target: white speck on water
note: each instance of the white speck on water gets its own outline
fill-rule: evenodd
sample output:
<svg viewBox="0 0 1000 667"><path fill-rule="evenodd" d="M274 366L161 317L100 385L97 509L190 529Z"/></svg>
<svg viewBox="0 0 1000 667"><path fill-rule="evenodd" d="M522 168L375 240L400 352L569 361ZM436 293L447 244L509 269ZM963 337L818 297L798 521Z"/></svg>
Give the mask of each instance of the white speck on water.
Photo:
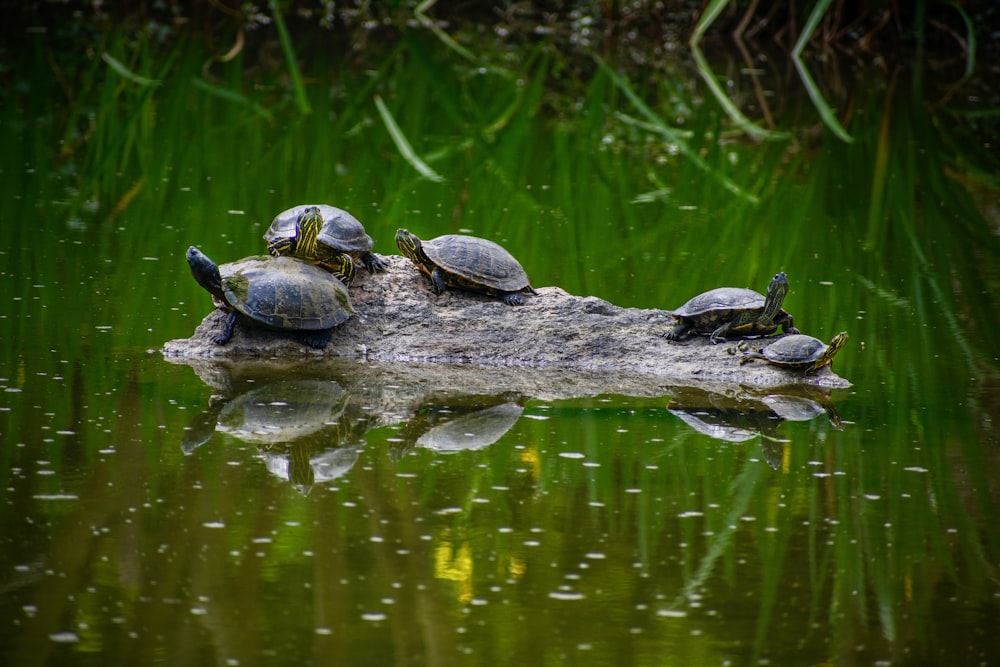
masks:
<svg viewBox="0 0 1000 667"><path fill-rule="evenodd" d="M200 606L196 606L191 608L191 613L195 615L207 615L207 608Z"/></svg>
<svg viewBox="0 0 1000 667"><path fill-rule="evenodd" d="M927 473L929 469L918 466L910 466L903 469L906 471L912 472Z"/></svg>
<svg viewBox="0 0 1000 667"><path fill-rule="evenodd" d="M56 643L75 643L80 641L79 637L76 633L69 631L62 632L57 632L49 635L50 640Z"/></svg>
<svg viewBox="0 0 1000 667"><path fill-rule="evenodd" d="M657 612L657 616L667 618L683 618L687 616L687 612L683 610L667 609L659 609Z"/></svg>
<svg viewBox="0 0 1000 667"><path fill-rule="evenodd" d="M580 459L585 458L585 454L577 452L560 452L559 455L560 457L570 459Z"/></svg>
<svg viewBox="0 0 1000 667"><path fill-rule="evenodd" d="M326 635L324 636L332 635L333 633L332 629L327 627L318 627L313 631L318 635Z"/></svg>
<svg viewBox="0 0 1000 667"><path fill-rule="evenodd" d="M361 615L362 620L374 622L378 622L383 621L387 619L387 614L379 612L368 612Z"/></svg>
<svg viewBox="0 0 1000 667"><path fill-rule="evenodd" d="M878 500L882 497L878 494L866 494L865 493L864 498L868 500Z"/></svg>
<svg viewBox="0 0 1000 667"><path fill-rule="evenodd" d="M218 521L213 522L203 522L203 527L215 529L223 529L226 527L224 522Z"/></svg>
<svg viewBox="0 0 1000 667"><path fill-rule="evenodd" d="M580 592L568 591L551 591L548 596L549 598L557 600L572 601L584 599L584 595Z"/></svg>
<svg viewBox="0 0 1000 667"><path fill-rule="evenodd" d="M599 552L589 552L585 554L585 558L595 560L606 559L606 554Z"/></svg>
<svg viewBox="0 0 1000 667"><path fill-rule="evenodd" d="M690 511L686 511L679 514L677 518L684 518L699 517L704 516L704 512L692 510Z"/></svg>

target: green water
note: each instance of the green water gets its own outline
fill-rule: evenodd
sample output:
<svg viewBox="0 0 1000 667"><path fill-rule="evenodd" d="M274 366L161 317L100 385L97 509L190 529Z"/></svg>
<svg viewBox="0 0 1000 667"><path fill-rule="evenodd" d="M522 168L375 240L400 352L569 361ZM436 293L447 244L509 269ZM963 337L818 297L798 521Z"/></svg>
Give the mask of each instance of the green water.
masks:
<svg viewBox="0 0 1000 667"><path fill-rule="evenodd" d="M727 120L680 68L633 89L660 117L683 121L685 150L633 121L643 116L618 81L598 69L584 82L561 82L559 64L544 48L530 49L505 72L455 65L455 54L430 37L414 33L370 66L302 66L311 114L280 84L243 90L240 60L203 75L206 55L196 43L155 59L106 36L80 68L69 106L43 39L28 44L3 93L0 348L0 652L6 664L346 664L479 665L996 664L1000 582L1000 375L995 333L1000 327L1000 250L995 126L967 111L990 110L963 95L930 99L920 72L862 78L848 100L850 145L818 130L759 145L725 133ZM777 270L787 271L793 288L785 303L801 329L826 339L843 329L852 336L834 366L854 387L828 397L831 413L781 422L753 389L730 387L724 394L664 389L664 396L625 396L608 387L595 395L548 397L522 393L531 370L483 390L475 373L436 387L417 366L284 364L281 369L196 367L168 362L156 351L166 340L188 336L212 304L189 275L182 253L194 243L221 262L262 251L261 235L275 213L302 202L329 202L354 212L388 255L397 226L427 237L464 230L502 242L522 261L535 286L553 285L627 306L671 308L701 290L724 284L762 289ZM427 178L402 157L375 102L376 94L422 160L442 181ZM785 128L822 128L806 95L783 104ZM702 434L681 417L684 412L744 429L727 440ZM148 80L129 79L99 57L103 51Z"/></svg>

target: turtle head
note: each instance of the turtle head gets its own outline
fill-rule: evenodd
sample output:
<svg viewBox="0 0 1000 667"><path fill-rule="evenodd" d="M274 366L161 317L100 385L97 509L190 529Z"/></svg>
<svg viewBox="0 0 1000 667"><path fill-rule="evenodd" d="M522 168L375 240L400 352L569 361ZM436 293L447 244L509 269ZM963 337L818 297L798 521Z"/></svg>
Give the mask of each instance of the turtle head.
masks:
<svg viewBox="0 0 1000 667"><path fill-rule="evenodd" d="M827 354L831 357L845 345L848 339L848 335L847 332L840 332L831 340Z"/></svg>
<svg viewBox="0 0 1000 667"><path fill-rule="evenodd" d="M186 256L192 275L196 282L216 298L225 301L221 283L221 276L218 266L195 246L191 246L187 251Z"/></svg>
<svg viewBox="0 0 1000 667"><path fill-rule="evenodd" d="M312 232L318 233L324 221L319 207L315 206L309 206L302 211L296 220L295 225L298 234Z"/></svg>
<svg viewBox="0 0 1000 667"><path fill-rule="evenodd" d="M405 229L399 227L395 235L395 242L400 251L409 259L415 262L419 262L422 254L422 245L420 239Z"/></svg>
<svg viewBox="0 0 1000 667"><path fill-rule="evenodd" d="M785 272L778 272L772 279L768 287L765 299L764 312L765 316L771 319L781 310L783 301L789 290L789 283Z"/></svg>
<svg viewBox="0 0 1000 667"><path fill-rule="evenodd" d="M309 206L302 211L296 220L295 227L296 245L295 254L299 256L310 256L315 254L318 237L324 223L323 215L317 206Z"/></svg>

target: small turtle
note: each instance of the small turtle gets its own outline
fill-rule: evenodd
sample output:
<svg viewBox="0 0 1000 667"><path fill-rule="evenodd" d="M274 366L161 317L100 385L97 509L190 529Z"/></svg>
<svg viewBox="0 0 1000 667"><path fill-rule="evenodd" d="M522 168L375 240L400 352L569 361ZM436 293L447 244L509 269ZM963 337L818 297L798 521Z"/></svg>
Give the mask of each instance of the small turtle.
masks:
<svg viewBox="0 0 1000 667"><path fill-rule="evenodd" d="M237 323L295 332L300 341L313 348L323 349L329 341L334 327L347 320L354 313L346 287L330 273L308 262L290 257L252 257L219 266L193 245L186 254L193 278L211 294L217 307L230 313L221 332L211 339L218 345L223 345L231 339Z"/></svg>
<svg viewBox="0 0 1000 667"><path fill-rule="evenodd" d="M271 255L290 255L311 261L330 271L348 285L352 284L355 274L355 262L360 261L370 273L386 271L388 261L372 252L373 240L366 232L362 223L346 211L329 205L299 205L279 213L274 219L264 237Z"/></svg>
<svg viewBox="0 0 1000 667"><path fill-rule="evenodd" d="M464 235L446 235L424 241L404 229L397 229L395 239L400 251L431 279L433 293L440 294L448 287L463 289L501 298L509 305L524 305L523 293L538 294L530 285L527 274L519 263L506 249L491 241L477 237Z"/></svg>
<svg viewBox="0 0 1000 667"><path fill-rule="evenodd" d="M803 370L805 374L810 374L831 363L833 358L846 342L849 335L845 332L839 332L828 345L816 338L801 334L785 336L766 346L759 352L747 351L739 363L743 364L757 359L762 359L776 366L799 370Z"/></svg>
<svg viewBox="0 0 1000 667"><path fill-rule="evenodd" d="M774 276L768 288L766 297L753 290L742 288L722 287L705 292L691 299L672 313L678 323L664 335L669 340L680 340L694 333L710 335L710 343L717 344L727 337L765 336L774 333L780 325L785 333L798 334L791 315L782 309L782 302L789 289L786 273L780 272Z"/></svg>

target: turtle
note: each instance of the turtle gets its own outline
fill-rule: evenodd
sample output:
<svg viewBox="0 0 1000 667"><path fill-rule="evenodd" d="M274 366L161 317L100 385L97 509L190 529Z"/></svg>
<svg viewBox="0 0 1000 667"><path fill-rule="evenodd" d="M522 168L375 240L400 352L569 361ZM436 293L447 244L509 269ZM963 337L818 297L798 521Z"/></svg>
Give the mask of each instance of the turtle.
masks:
<svg viewBox="0 0 1000 667"><path fill-rule="evenodd" d="M762 359L776 366L799 370L803 370L805 374L810 374L831 363L833 358L845 344L848 338L847 332L839 332L827 345L817 338L801 334L785 336L769 344L759 352L751 351L744 352L741 364L758 359Z"/></svg>
<svg viewBox="0 0 1000 667"><path fill-rule="evenodd" d="M526 273L518 261L503 247L489 240L474 236L451 234L424 241L405 229L398 229L394 238L400 251L431 279L433 293L440 294L448 287L463 289L501 298L508 305L524 305L523 293L537 294L530 284Z"/></svg>
<svg viewBox="0 0 1000 667"><path fill-rule="evenodd" d="M263 237L267 244L268 252L273 255L290 255L311 261L330 271L347 285L351 285L355 276L355 262L360 261L370 273L386 271L388 261L372 252L373 242L361 222L345 210L324 204L316 205L307 205L294 206L278 214Z"/></svg>
<svg viewBox="0 0 1000 667"><path fill-rule="evenodd" d="M230 313L221 332L211 338L215 344L224 345L231 339L237 323L294 332L301 343L320 350L329 343L333 328L347 320L354 312L346 286L330 273L306 261L290 257L255 256L218 266L195 246L187 250L186 256L193 278L211 294L217 307Z"/></svg>
<svg viewBox="0 0 1000 667"><path fill-rule="evenodd" d="M710 343L716 344L726 337L764 336L774 333L780 325L785 333L796 334L801 333L794 326L792 316L780 307L789 288L786 274L780 271L770 282L766 297L753 290L742 288L723 287L710 290L692 298L672 313L677 322L664 336L669 340L680 340L694 333L710 335Z"/></svg>

